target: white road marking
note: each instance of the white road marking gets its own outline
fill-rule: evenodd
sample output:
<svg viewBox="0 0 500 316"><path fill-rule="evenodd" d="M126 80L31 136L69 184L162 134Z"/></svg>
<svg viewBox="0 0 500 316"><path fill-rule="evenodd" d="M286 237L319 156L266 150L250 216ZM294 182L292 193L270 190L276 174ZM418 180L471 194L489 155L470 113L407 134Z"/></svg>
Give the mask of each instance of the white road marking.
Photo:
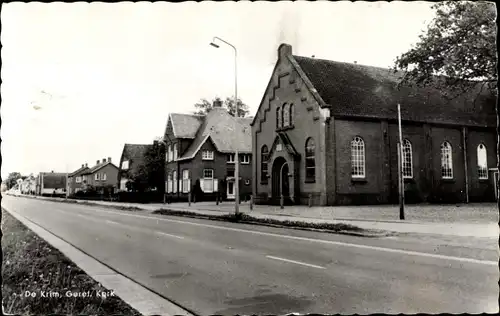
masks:
<svg viewBox="0 0 500 316"><path fill-rule="evenodd" d="M127 216L152 220L172 222L182 224L205 227L223 230L241 232L265 236L269 236L295 240L298 240L312 242L348 247L380 251L394 253L417 256L461 262L466 262L487 265L498 266L498 261L481 260L477 259L443 255L428 253L412 251L381 247L334 241L294 236L284 235L273 233L247 230L239 228L235 228L212 225L178 220L143 215L124 213L126 212L110 211L96 208L88 212L95 212L108 213L123 216Z"/></svg>
<svg viewBox="0 0 500 316"><path fill-rule="evenodd" d="M167 236L176 238L180 239L184 239L184 237L175 235L162 232L156 231L158 232L154 232L158 234Z"/></svg>
<svg viewBox="0 0 500 316"><path fill-rule="evenodd" d="M114 221L108 220L106 220L107 224L108 223L119 225L127 226L128 225L124 225L122 224Z"/></svg>
<svg viewBox="0 0 500 316"><path fill-rule="evenodd" d="M291 263L302 265L315 268L321 269L325 269L325 267L315 265L306 263L293 260L291 260L283 258L272 256L267 255L266 257L271 259L278 260Z"/></svg>

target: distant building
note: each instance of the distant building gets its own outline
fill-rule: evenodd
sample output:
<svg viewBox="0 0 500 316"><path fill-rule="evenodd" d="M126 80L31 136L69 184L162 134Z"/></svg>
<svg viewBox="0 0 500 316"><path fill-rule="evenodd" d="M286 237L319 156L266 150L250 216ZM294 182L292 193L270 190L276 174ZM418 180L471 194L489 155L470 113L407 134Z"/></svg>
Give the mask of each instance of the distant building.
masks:
<svg viewBox="0 0 500 316"><path fill-rule="evenodd" d="M69 194L71 195L76 193L79 191L83 190L84 187L83 174L89 170L87 162L86 164L82 164L80 168L74 171L68 175L69 189Z"/></svg>
<svg viewBox="0 0 500 316"><path fill-rule="evenodd" d="M118 167L112 163L111 159L109 156L108 159L104 158L100 161L101 160L97 160L95 166L86 169L80 172L82 179L83 188L90 186L96 188L98 192L104 192L104 188L112 188L114 192L116 188L116 181L118 174Z"/></svg>
<svg viewBox="0 0 500 316"><path fill-rule="evenodd" d="M165 165L166 195L174 200L187 200L189 191L199 187L200 192L192 192L200 199L214 199L217 193L224 199L234 199L235 167L236 160L240 162L239 184L241 196L249 196L251 192L251 185L252 181L251 170L252 155L250 118L236 118L229 114L220 101L215 101L212 110L206 115L194 115L173 113L169 115L164 137L166 146ZM235 149L238 148L239 158L235 157Z"/></svg>
<svg viewBox="0 0 500 316"><path fill-rule="evenodd" d="M411 202L442 202L495 201L495 181L498 176L497 162L496 97L486 92L475 91L450 100L443 97L442 91L430 87L396 88L402 74L381 68L292 55L292 46L283 43L278 50L278 59L252 124L253 147L253 193L257 203L278 203L281 194L291 204L307 204L311 196L313 205L398 203L398 134L397 103L401 104L403 143L403 173L406 201Z"/></svg>
<svg viewBox="0 0 500 316"><path fill-rule="evenodd" d="M35 190L37 195L64 195L66 192L66 173L55 172L40 172L36 179L36 185Z"/></svg>

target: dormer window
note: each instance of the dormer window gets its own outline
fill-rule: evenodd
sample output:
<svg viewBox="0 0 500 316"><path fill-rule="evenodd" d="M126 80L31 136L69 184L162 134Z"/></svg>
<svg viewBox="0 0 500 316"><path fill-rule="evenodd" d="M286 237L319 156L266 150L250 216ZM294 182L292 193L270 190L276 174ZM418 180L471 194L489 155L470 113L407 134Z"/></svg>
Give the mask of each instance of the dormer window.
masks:
<svg viewBox="0 0 500 316"><path fill-rule="evenodd" d="M129 168L129 161L127 160L125 161L123 161L122 164L122 170L128 170Z"/></svg>
<svg viewBox="0 0 500 316"><path fill-rule="evenodd" d="M214 152L212 151L206 150L202 152L202 160L213 160L214 158Z"/></svg>

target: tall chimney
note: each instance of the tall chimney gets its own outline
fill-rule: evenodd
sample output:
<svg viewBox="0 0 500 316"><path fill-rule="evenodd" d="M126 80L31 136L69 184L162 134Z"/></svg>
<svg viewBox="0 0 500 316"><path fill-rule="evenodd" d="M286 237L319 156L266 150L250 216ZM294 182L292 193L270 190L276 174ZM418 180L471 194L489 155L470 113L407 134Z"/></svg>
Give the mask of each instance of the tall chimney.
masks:
<svg viewBox="0 0 500 316"><path fill-rule="evenodd" d="M85 166L83 163L81 167L84 168Z"/></svg>
<svg viewBox="0 0 500 316"><path fill-rule="evenodd" d="M85 163L85 167L88 167L88 163Z"/></svg>
<svg viewBox="0 0 500 316"><path fill-rule="evenodd" d="M98 159L96 162L96 164L97 166L100 162Z"/></svg>
<svg viewBox="0 0 500 316"><path fill-rule="evenodd" d="M106 161L111 162L111 157L108 157L108 160Z"/></svg>
<svg viewBox="0 0 500 316"><path fill-rule="evenodd" d="M215 108L221 108L222 106L222 100L218 99L216 99L215 101L214 99L213 106Z"/></svg>
<svg viewBox="0 0 500 316"><path fill-rule="evenodd" d="M102 163L106 163L106 159L104 157L102 160Z"/></svg>

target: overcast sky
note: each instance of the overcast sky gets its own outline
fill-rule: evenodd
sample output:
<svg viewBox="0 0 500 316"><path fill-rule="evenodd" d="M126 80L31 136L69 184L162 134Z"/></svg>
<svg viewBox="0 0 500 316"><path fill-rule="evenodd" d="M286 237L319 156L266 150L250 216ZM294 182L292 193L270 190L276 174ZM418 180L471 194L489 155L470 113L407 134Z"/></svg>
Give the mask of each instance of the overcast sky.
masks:
<svg viewBox="0 0 500 316"><path fill-rule="evenodd" d="M73 171L86 162L92 167L98 159L110 157L118 164L124 143L151 143L155 137L163 135L168 113L193 111L193 104L201 98L228 97L234 94L233 51L226 45L216 49L208 45L214 35L226 40L238 47L238 94L255 114L277 58L277 47L283 42L293 45L293 54L390 68L397 56L409 49L434 16L430 2L286 2L229 2L217 3L208 1L199 3L70 3L9 3L2 6L1 18L2 24L1 40L2 76L1 96L2 178L14 170L26 174L52 170L59 172Z"/></svg>

